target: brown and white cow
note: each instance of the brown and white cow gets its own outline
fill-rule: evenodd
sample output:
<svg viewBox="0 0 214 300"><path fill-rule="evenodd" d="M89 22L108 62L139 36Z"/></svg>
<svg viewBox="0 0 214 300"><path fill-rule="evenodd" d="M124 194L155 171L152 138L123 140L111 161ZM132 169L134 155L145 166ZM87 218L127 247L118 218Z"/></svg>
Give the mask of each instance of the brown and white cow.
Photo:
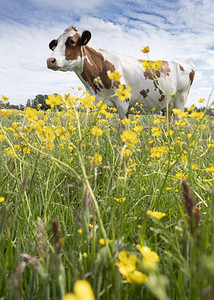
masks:
<svg viewBox="0 0 214 300"><path fill-rule="evenodd" d="M50 58L47 59L47 67L52 70L69 71L74 71L82 82L89 94L96 94L96 104L101 100L107 99L106 104L111 107L116 107L121 119L127 117L130 107L136 107L137 102L142 112L149 113L154 108L158 111L165 111L167 103L167 94L170 109L175 108L183 110L194 78L194 66L191 62L183 61L162 61L162 65L161 70L155 71L156 79L151 73L149 69L144 69L142 65L143 61L135 58L110 51L101 49L95 50L87 45L91 37L90 31L83 31L81 36L74 27L70 27L61 34L57 40L52 40L49 45L50 48L53 52ZM106 95L113 95L119 83L115 81L114 86L106 73L110 70L112 72L116 70L121 74L120 83L131 86L131 98L124 101L119 100L118 97L106 97ZM100 80L99 83L94 82L98 76Z"/></svg>

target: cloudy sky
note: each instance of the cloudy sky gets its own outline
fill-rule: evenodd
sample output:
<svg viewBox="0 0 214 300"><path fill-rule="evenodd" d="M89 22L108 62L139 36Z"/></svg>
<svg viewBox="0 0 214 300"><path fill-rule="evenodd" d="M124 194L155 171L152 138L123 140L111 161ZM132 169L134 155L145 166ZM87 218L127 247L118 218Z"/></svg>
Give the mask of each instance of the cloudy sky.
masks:
<svg viewBox="0 0 214 300"><path fill-rule="evenodd" d="M48 45L51 40L58 37L65 29L71 25L75 26L80 33L87 29L91 31L92 37L89 45L95 48L102 48L119 52L141 58L147 58L139 51L149 44L151 50L150 59L173 60L190 60L196 65L197 73L188 99L187 106L197 102L200 97L207 100L214 85L214 0L208 0L119 0L33 0L0 0L0 93L8 95L12 104L26 104L28 99L32 99L38 94L47 94L58 93L63 95L71 91L72 87L76 88L82 84L73 72L55 72L46 68L46 60L51 54Z"/></svg>

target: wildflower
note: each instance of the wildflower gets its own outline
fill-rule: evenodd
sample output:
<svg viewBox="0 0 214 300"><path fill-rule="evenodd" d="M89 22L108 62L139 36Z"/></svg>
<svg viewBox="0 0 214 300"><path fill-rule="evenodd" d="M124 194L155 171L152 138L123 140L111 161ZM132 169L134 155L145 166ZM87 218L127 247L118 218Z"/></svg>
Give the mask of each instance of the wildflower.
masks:
<svg viewBox="0 0 214 300"><path fill-rule="evenodd" d="M178 115L182 113L183 111L180 109L175 108L173 109L172 110L174 115Z"/></svg>
<svg viewBox="0 0 214 300"><path fill-rule="evenodd" d="M152 68L155 70L159 70L160 69L162 65L162 61L159 60L152 63Z"/></svg>
<svg viewBox="0 0 214 300"><path fill-rule="evenodd" d="M192 164L191 168L193 169L191 170L198 170L199 168L200 167L196 164Z"/></svg>
<svg viewBox="0 0 214 300"><path fill-rule="evenodd" d="M3 100L8 101L9 99L9 97L7 95L3 94L1 96Z"/></svg>
<svg viewBox="0 0 214 300"><path fill-rule="evenodd" d="M129 125L131 122L131 120L127 118L126 118L121 121L123 125Z"/></svg>
<svg viewBox="0 0 214 300"><path fill-rule="evenodd" d="M170 191L174 189L174 187L166 187L166 190Z"/></svg>
<svg viewBox="0 0 214 300"><path fill-rule="evenodd" d="M25 110L25 112L24 116L31 122L34 120L37 120L38 119L37 110L29 107L28 106Z"/></svg>
<svg viewBox="0 0 214 300"><path fill-rule="evenodd" d="M188 109L187 107L187 111L193 111L195 107L194 103L193 105L191 105Z"/></svg>
<svg viewBox="0 0 214 300"><path fill-rule="evenodd" d="M103 134L103 130L102 129L97 127L98 126L94 126L91 130L92 134L98 136L102 136Z"/></svg>
<svg viewBox="0 0 214 300"><path fill-rule="evenodd" d="M81 300L85 299L90 300L95 300L95 298L91 285L87 282L89 281L83 280L79 280L75 282L74 287L74 293L69 293L65 294L63 298L60 300Z"/></svg>
<svg viewBox="0 0 214 300"><path fill-rule="evenodd" d="M195 141L194 140L188 145L191 147L193 147L195 145Z"/></svg>
<svg viewBox="0 0 214 300"><path fill-rule="evenodd" d="M11 148L7 148L6 151L7 156L13 157L14 155L14 153L12 149Z"/></svg>
<svg viewBox="0 0 214 300"><path fill-rule="evenodd" d="M55 131L57 136L59 136L61 140L65 141L70 138L70 134L67 132L65 127L61 126L59 126Z"/></svg>
<svg viewBox="0 0 214 300"><path fill-rule="evenodd" d="M114 198L114 200L117 200L115 201L122 203L120 202L125 202L126 198L127 197L122 197L124 198Z"/></svg>
<svg viewBox="0 0 214 300"><path fill-rule="evenodd" d="M188 161L188 160L187 156L183 155L181 156L181 160L183 163L187 163Z"/></svg>
<svg viewBox="0 0 214 300"><path fill-rule="evenodd" d="M156 137L154 136L160 136L161 134L160 129L158 127L154 127L150 130L152 131L152 136Z"/></svg>
<svg viewBox="0 0 214 300"><path fill-rule="evenodd" d="M133 129L136 133L140 133L143 129L144 128L143 125L137 125L139 126L135 126Z"/></svg>
<svg viewBox="0 0 214 300"><path fill-rule="evenodd" d="M206 100L204 98L200 98L198 101L200 103L202 103Z"/></svg>
<svg viewBox="0 0 214 300"><path fill-rule="evenodd" d="M120 84L119 86L119 90L118 88L115 92L119 100L124 101L126 99L131 97L131 92L130 94L131 88L131 87L127 85L127 86L123 84Z"/></svg>
<svg viewBox="0 0 214 300"><path fill-rule="evenodd" d="M199 128L200 130L204 130L206 127L206 125L204 124L202 125L200 125Z"/></svg>
<svg viewBox="0 0 214 300"><path fill-rule="evenodd" d="M173 132L173 130L169 130L169 131L165 133L165 136L169 137L167 136L172 136Z"/></svg>
<svg viewBox="0 0 214 300"><path fill-rule="evenodd" d="M81 236L83 234L83 230L82 229L78 229L77 231Z"/></svg>
<svg viewBox="0 0 214 300"><path fill-rule="evenodd" d="M195 118L202 119L204 115L204 112L197 112L196 111L192 112L189 116L189 117L193 118L197 119Z"/></svg>
<svg viewBox="0 0 214 300"><path fill-rule="evenodd" d="M150 155L151 158L155 158L155 157L159 158L163 155L162 154L168 153L169 150L167 150L169 149L163 146L159 146L161 147L154 147L150 149L151 154Z"/></svg>
<svg viewBox="0 0 214 300"><path fill-rule="evenodd" d="M122 76L119 72L115 71L114 72L108 71L107 74L110 80L117 81L119 81Z"/></svg>
<svg viewBox="0 0 214 300"><path fill-rule="evenodd" d="M150 50L149 46L146 46L146 48L145 46L143 50L140 51L143 53L149 53L150 51Z"/></svg>
<svg viewBox="0 0 214 300"><path fill-rule="evenodd" d="M57 105L61 105L63 102L63 97L61 95L57 95L53 94L51 95L50 96L49 94L48 99L44 100L46 101L46 104L50 105L52 108Z"/></svg>
<svg viewBox="0 0 214 300"><path fill-rule="evenodd" d="M142 64L143 68L146 69L150 68L152 64L150 60L146 60L148 61L144 61Z"/></svg>
<svg viewBox="0 0 214 300"><path fill-rule="evenodd" d="M4 202L5 200L5 198L1 196L0 199L0 203Z"/></svg>
<svg viewBox="0 0 214 300"><path fill-rule="evenodd" d="M97 167L101 165L102 163L102 156L100 154L96 153L95 153L94 157L91 157L91 161L95 167Z"/></svg>
<svg viewBox="0 0 214 300"><path fill-rule="evenodd" d="M179 172L180 173L176 173L176 178L173 179L178 180L187 179L188 177L189 176L184 174L186 173Z"/></svg>
<svg viewBox="0 0 214 300"><path fill-rule="evenodd" d="M155 211L147 210L147 214L154 218L158 220L162 219L165 215L166 217L166 213L159 212Z"/></svg>
<svg viewBox="0 0 214 300"><path fill-rule="evenodd" d="M0 117L5 116L5 117L9 117L11 114L11 110L7 109L0 109Z"/></svg>
<svg viewBox="0 0 214 300"><path fill-rule="evenodd" d="M147 246L143 246L137 245L137 247L142 255L143 257L143 267L148 273L155 272L157 269L157 264L159 261L159 257L157 253L153 251L148 247Z"/></svg>
<svg viewBox="0 0 214 300"><path fill-rule="evenodd" d="M100 240L99 238L99 242L102 246L106 245L105 241L102 237ZM111 242L112 244L112 240L107 240L107 241L108 246Z"/></svg>
<svg viewBox="0 0 214 300"><path fill-rule="evenodd" d="M80 102L86 107L88 107L94 109L95 107L94 103L93 103L95 100L95 95L90 96L88 92L87 91L84 93L84 97L79 99Z"/></svg>
<svg viewBox="0 0 214 300"><path fill-rule="evenodd" d="M181 126L182 127L186 125L188 123L185 121L179 120L178 122L176 119L175 124L177 126Z"/></svg>
<svg viewBox="0 0 214 300"><path fill-rule="evenodd" d="M142 284L148 280L146 279L148 279L146 275L136 270L137 257L133 254L128 255L127 253L128 252L124 250L119 253L118 258L120 261L116 263L116 266L118 266L120 272L123 278L125 278L129 283L133 283Z"/></svg>
<svg viewBox="0 0 214 300"><path fill-rule="evenodd" d="M78 86L78 90L80 90L81 92L82 88L83 87Z"/></svg>
<svg viewBox="0 0 214 300"><path fill-rule="evenodd" d="M137 134L134 132L130 130L124 130L121 136L122 141L125 143L126 143L127 147L129 147L129 148L134 146L138 141Z"/></svg>
<svg viewBox="0 0 214 300"><path fill-rule="evenodd" d="M131 150L127 149L126 148L123 152L123 157L129 157L131 154Z"/></svg>
<svg viewBox="0 0 214 300"><path fill-rule="evenodd" d="M160 124L161 120L160 122L160 119L155 119L153 122L153 124L157 125Z"/></svg>
<svg viewBox="0 0 214 300"><path fill-rule="evenodd" d="M210 166L205 169L207 173L208 171L208 173L211 172L209 173L214 173L214 166L212 165Z"/></svg>
<svg viewBox="0 0 214 300"><path fill-rule="evenodd" d="M209 183L212 182L213 179L203 179L204 184L205 183Z"/></svg>

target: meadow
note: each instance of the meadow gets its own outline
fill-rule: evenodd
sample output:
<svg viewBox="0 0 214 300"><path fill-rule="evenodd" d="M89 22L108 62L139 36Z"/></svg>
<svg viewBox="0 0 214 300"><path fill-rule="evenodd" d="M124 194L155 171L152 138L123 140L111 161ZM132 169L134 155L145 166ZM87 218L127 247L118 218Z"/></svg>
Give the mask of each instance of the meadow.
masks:
<svg viewBox="0 0 214 300"><path fill-rule="evenodd" d="M162 115L140 115L134 108L130 117L121 122L113 109L108 110L104 102L94 106L94 97L89 96L87 92L80 96L68 94L63 97L59 95L49 95L47 102L52 108L47 111L27 107L24 112L0 109L0 254L0 299L61 299L65 300L118 299L132 300L136 299L214 299L214 204L213 191L214 171L213 154L214 142L213 133L214 119L207 111L197 112L194 106L189 107L186 112L175 110L180 120L172 124ZM210 103L209 110L214 103Z"/></svg>

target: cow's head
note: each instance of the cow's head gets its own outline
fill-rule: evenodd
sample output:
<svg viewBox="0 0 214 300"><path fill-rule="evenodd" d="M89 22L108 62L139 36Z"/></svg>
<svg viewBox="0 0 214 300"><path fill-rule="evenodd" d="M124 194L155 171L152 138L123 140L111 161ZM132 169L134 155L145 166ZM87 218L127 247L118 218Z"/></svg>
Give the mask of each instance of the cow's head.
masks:
<svg viewBox="0 0 214 300"><path fill-rule="evenodd" d="M50 58L47 59L47 68L54 70L67 71L71 71L78 67L80 58L81 60L82 54L81 47L86 45L89 41L91 37L91 33L88 31L83 31L81 36L74 27L69 27L71 28L66 29L63 34L61 34L57 40L52 40L49 45L49 47L53 52Z"/></svg>

